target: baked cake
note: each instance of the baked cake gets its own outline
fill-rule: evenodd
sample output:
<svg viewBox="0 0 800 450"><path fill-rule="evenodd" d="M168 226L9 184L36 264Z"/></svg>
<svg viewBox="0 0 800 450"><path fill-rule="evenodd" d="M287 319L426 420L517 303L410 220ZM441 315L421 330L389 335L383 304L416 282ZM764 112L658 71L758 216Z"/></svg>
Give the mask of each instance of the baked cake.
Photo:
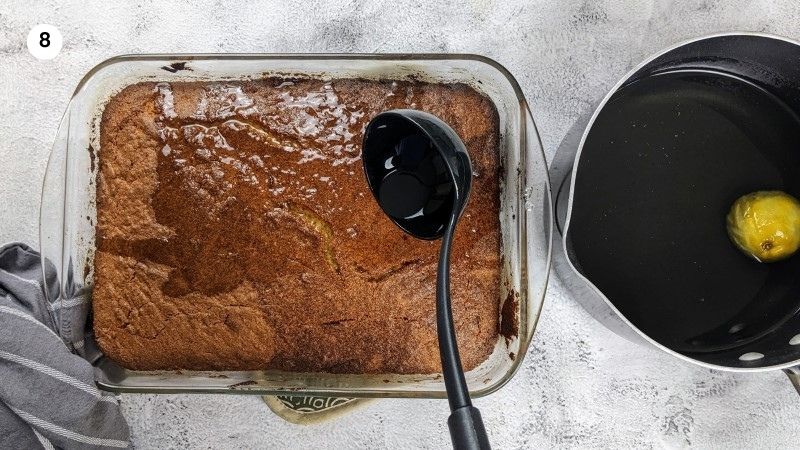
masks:
<svg viewBox="0 0 800 450"><path fill-rule="evenodd" d="M107 357L130 369L258 370L273 369L300 372L364 373L439 373L440 367L435 321L435 280L439 241L421 241L404 234L382 212L368 189L360 160L362 133L369 120L380 111L397 108L417 108L437 115L452 126L467 145L475 170L470 201L458 228L452 256L452 292L456 327L464 366L468 370L485 361L498 341L500 262L498 118L491 100L467 85L408 81L332 80L267 78L249 81L142 83L129 86L109 100L101 118L97 200L97 248L94 264L93 325L97 341Z"/></svg>

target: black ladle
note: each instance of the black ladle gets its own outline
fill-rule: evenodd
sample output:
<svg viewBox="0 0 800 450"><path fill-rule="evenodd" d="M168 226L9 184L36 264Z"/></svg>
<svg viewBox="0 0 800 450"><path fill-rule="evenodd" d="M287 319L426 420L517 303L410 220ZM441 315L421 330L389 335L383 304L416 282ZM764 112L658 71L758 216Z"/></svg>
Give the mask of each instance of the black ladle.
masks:
<svg viewBox="0 0 800 450"><path fill-rule="evenodd" d="M443 375L451 411L448 421L453 446L457 449L490 449L489 443L479 410L472 405L460 359L452 316L449 281L450 253L455 227L466 204L471 186L472 168L466 148L455 132L445 123L433 115L421 111L404 109L383 112L372 119L366 129L363 144L362 158L368 183L373 194L383 210L401 229L415 237L428 240L442 238L437 275L436 297L437 331Z"/></svg>

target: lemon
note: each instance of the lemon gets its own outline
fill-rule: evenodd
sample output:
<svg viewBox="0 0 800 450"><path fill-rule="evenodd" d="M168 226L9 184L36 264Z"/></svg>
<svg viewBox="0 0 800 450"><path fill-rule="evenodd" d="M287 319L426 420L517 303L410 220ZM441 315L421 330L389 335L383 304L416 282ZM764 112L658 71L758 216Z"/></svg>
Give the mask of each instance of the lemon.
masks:
<svg viewBox="0 0 800 450"><path fill-rule="evenodd" d="M800 202L792 196L781 191L757 191L743 196L737 199L732 206L727 216L727 228L729 236L739 249L749 256L761 262L773 262L787 258L797 251L800 246Z"/></svg>

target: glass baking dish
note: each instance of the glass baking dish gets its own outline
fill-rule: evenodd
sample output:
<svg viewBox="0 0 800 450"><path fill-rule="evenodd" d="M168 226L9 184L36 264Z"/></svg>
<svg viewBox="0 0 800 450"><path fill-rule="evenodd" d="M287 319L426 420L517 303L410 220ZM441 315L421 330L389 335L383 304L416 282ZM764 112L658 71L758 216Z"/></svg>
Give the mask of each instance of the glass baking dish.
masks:
<svg viewBox="0 0 800 450"><path fill-rule="evenodd" d="M205 55L134 55L114 57L94 67L79 83L62 120L48 164L42 194L40 233L41 254L55 265L59 278L60 299L81 291L91 295L95 241L95 153L103 153L99 145L99 120L106 101L125 86L142 81L189 81L236 80L284 75L323 78L413 79L449 83L465 83L488 95L499 113L501 164L502 299L517 299L504 308L507 322L511 311L519 329L511 340L499 335L491 357L465 375L473 397L489 394L507 382L519 367L530 343L543 301L549 273L552 219L549 181L540 139L519 84L504 67L485 57L471 55L415 54L287 55ZM439 398L447 396L441 375L367 375L262 371L227 371L219 372L175 371L148 372L127 370L102 355L94 361L96 382L101 388L118 392L183 392L342 396L355 397L404 397Z"/></svg>

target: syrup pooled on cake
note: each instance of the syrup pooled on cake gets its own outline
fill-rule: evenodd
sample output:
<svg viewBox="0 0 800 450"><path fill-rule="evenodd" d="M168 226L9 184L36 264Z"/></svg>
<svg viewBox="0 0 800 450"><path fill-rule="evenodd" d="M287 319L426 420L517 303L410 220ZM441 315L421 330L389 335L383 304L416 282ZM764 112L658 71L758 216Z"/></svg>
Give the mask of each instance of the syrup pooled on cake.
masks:
<svg viewBox="0 0 800 450"><path fill-rule="evenodd" d="M475 170L471 196L455 239L452 260L452 290L456 327L465 368L469 370L487 359L498 339L500 261L498 119L491 100L466 85L407 81L331 80L269 78L257 81L141 83L127 87L109 101L101 119L97 205L97 245L93 302L95 335L105 354L127 368L142 370L190 369L203 370L246 370L275 369L300 372L369 373L439 373L440 367L435 325L435 275L439 242L410 239L384 216L368 190L360 159L363 130L373 116L387 109L414 108L435 114L450 124L467 145Z"/></svg>

